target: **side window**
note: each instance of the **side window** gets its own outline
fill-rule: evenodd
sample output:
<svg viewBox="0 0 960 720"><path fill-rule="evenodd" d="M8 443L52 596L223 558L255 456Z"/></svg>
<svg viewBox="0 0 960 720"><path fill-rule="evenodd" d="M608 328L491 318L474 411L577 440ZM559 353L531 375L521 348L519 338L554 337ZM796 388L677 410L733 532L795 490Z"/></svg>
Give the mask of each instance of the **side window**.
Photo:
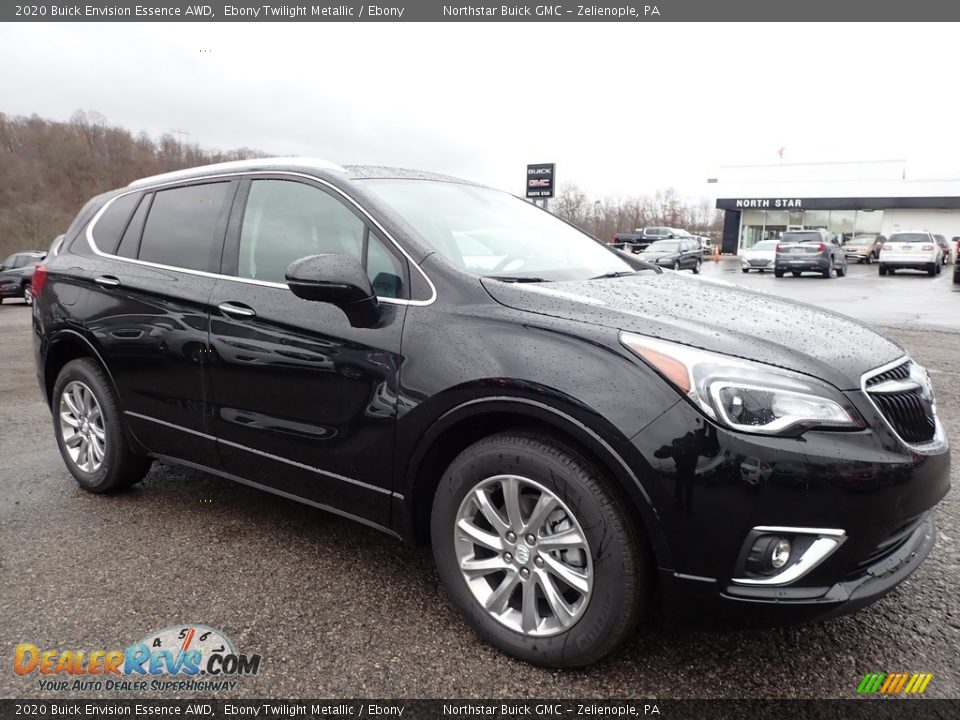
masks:
<svg viewBox="0 0 960 720"><path fill-rule="evenodd" d="M155 193L143 231L138 256L140 260L171 266L197 270L209 270L214 246L218 244L217 231L228 197L230 182L220 182L176 188Z"/></svg>
<svg viewBox="0 0 960 720"><path fill-rule="evenodd" d="M140 193L132 193L117 198L110 204L94 225L92 233L97 248L102 252L108 254L115 254L123 233L133 211L141 197Z"/></svg>
<svg viewBox="0 0 960 720"><path fill-rule="evenodd" d="M364 223L343 204L331 195L314 187L296 181L264 179L252 181L244 213L239 240L238 276L271 282L284 283L286 270L293 261L309 255L333 253L348 255L358 260L366 269L375 291L380 297L400 297L405 294L403 265L376 234L368 231Z"/></svg>
<svg viewBox="0 0 960 720"><path fill-rule="evenodd" d="M152 198L152 194L143 197L138 206L133 216L128 223L116 251L116 255L132 259L137 257L139 250L144 224Z"/></svg>

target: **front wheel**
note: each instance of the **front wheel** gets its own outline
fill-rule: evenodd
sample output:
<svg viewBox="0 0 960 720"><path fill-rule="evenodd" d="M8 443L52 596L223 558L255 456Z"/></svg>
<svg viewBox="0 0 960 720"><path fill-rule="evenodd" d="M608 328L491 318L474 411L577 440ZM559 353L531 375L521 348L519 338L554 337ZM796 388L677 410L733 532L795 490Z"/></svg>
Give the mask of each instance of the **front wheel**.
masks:
<svg viewBox="0 0 960 720"><path fill-rule="evenodd" d="M873 264L874 260L874 256L873 253L869 253L863 261L865 264L869 265Z"/></svg>
<svg viewBox="0 0 960 720"><path fill-rule="evenodd" d="M747 268L742 268L742 273L747 274L749 273L749 269Z"/></svg>
<svg viewBox="0 0 960 720"><path fill-rule="evenodd" d="M775 277L778 278L783 278L784 276L784 271L779 269L775 268L774 273Z"/></svg>
<svg viewBox="0 0 960 720"><path fill-rule="evenodd" d="M642 535L602 477L586 460L562 444L531 433L502 433L480 440L458 456L444 474L434 497L431 521L432 542L439 574L454 604L479 636L514 657L543 666L570 667L587 665L607 655L632 635L645 607L652 568Z"/></svg>
<svg viewBox="0 0 960 720"><path fill-rule="evenodd" d="M671 265L671 269L675 271L679 271L680 267L679 261L675 260Z"/></svg>
<svg viewBox="0 0 960 720"><path fill-rule="evenodd" d="M141 480L151 466L151 459L132 452L122 426L119 406L109 380L99 365L91 359L83 358L68 362L60 372L54 386L52 402L56 440L65 464L80 486L88 491L100 493L127 487Z"/></svg>

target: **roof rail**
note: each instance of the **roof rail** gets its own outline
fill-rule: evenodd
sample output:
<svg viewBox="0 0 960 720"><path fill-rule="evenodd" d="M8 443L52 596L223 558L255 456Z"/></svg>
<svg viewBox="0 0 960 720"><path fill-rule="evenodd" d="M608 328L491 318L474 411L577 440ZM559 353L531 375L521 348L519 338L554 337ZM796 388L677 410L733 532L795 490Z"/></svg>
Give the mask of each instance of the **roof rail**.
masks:
<svg viewBox="0 0 960 720"><path fill-rule="evenodd" d="M296 167L304 169L321 170L326 170L346 173L344 168L330 161L321 158L299 157L264 157L218 163L179 170L151 176L136 180L130 183L127 187L134 188L214 173L228 173L247 170L266 170L279 167Z"/></svg>

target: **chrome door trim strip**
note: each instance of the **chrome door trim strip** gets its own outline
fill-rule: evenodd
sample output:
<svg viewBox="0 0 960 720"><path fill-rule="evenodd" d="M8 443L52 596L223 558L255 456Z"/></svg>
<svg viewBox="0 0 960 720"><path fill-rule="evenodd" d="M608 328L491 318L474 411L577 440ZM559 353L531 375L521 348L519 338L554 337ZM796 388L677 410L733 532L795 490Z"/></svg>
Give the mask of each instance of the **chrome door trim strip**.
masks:
<svg viewBox="0 0 960 720"><path fill-rule="evenodd" d="M125 411L125 415L138 418L197 436L222 444L265 457L269 459L287 464L373 491L403 500L404 495L345 476L323 470L318 468L233 442L149 416L130 411Z"/></svg>
<svg viewBox="0 0 960 720"><path fill-rule="evenodd" d="M392 243L407 260L411 266L419 272L430 287L431 295L427 300L412 300L378 297L379 302L398 305L421 306L431 305L437 299L437 290L432 281L395 238L355 200L334 185L323 179L316 176L297 172L264 169L259 171L239 172L196 176L177 180L139 186L121 193L112 198L103 205L87 225L85 235L89 247L95 255L122 262L216 279L289 290L285 284L238 277L166 265L104 253L96 245L92 232L97 222L114 201L129 194L151 191L170 186L182 185L211 180L222 180L248 176L279 175L302 178L317 182L332 190L351 204Z"/></svg>

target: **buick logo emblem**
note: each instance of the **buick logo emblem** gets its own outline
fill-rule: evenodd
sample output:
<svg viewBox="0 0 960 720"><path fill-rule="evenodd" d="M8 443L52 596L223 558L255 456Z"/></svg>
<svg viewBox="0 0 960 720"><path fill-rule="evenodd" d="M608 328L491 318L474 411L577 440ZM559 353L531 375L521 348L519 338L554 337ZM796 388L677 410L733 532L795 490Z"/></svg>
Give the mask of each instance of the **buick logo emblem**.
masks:
<svg viewBox="0 0 960 720"><path fill-rule="evenodd" d="M530 557L530 553L528 549L525 545L519 544L516 548L515 554L517 561L521 564L525 564L529 561Z"/></svg>

